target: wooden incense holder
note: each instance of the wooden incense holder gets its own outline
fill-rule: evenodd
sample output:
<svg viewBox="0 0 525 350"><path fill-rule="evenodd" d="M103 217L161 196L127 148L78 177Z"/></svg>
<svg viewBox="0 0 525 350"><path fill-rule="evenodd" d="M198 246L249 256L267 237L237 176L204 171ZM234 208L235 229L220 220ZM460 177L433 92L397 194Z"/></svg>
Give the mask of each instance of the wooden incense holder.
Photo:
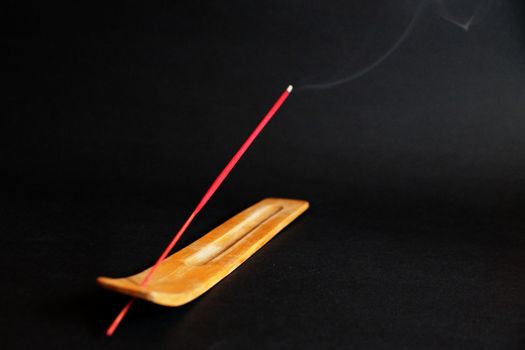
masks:
<svg viewBox="0 0 525 350"><path fill-rule="evenodd" d="M308 208L308 202L300 200L269 198L263 200L239 213L193 243L165 259L159 266L145 287L140 285L148 273L149 269L135 275L123 278L98 277L97 282L103 287L165 306L179 306L189 302L200 296L229 274Z"/></svg>

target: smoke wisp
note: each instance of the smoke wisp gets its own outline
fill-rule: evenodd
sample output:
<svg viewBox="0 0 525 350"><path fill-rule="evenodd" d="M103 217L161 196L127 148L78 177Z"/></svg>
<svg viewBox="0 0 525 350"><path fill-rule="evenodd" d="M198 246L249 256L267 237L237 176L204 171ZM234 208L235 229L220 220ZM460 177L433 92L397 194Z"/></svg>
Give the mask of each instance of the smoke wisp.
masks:
<svg viewBox="0 0 525 350"><path fill-rule="evenodd" d="M417 6L409 22L397 40L382 55L372 62L364 67L348 75L335 79L323 82L300 84L299 88L305 90L321 90L333 88L343 84L348 83L362 77L376 68L389 58L392 54L398 50L413 31L422 15L428 9L444 20L461 28L467 32L473 25L480 23L487 16L491 9L495 0L421 0Z"/></svg>

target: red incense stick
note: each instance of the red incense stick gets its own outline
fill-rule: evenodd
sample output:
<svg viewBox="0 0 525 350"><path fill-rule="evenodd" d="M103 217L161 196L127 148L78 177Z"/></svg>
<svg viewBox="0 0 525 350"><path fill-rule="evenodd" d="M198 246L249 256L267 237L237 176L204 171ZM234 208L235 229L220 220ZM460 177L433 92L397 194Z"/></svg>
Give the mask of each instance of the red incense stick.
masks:
<svg viewBox="0 0 525 350"><path fill-rule="evenodd" d="M290 85L282 94L253 131L214 181L198 204L157 260L139 286L145 286L149 281L160 264L168 255L182 235L196 216L206 204L227 177L239 160L278 110L287 98L291 92L293 87ZM129 302L123 308L106 331L106 336L111 336L114 332L136 299L132 297Z"/></svg>

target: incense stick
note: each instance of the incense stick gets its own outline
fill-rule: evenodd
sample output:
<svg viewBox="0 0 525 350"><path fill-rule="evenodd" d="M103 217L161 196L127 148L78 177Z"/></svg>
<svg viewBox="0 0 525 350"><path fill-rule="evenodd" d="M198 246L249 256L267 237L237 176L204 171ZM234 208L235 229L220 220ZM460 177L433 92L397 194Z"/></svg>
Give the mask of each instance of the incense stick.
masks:
<svg viewBox="0 0 525 350"><path fill-rule="evenodd" d="M184 233L195 217L202 209L227 177L231 171L253 142L279 109L294 88L290 85L282 94L248 137L217 177L206 192L198 204L168 245L164 250L139 286L146 286L162 261L166 258L182 235ZM129 302L123 308L108 328L106 332L106 336L111 336L114 332L136 299L132 297Z"/></svg>

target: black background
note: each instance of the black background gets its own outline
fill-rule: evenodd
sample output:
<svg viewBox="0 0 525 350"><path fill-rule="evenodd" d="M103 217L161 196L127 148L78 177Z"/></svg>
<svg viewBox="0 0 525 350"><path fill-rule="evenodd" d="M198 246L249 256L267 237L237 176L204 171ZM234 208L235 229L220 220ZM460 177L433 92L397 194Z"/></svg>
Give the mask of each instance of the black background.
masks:
<svg viewBox="0 0 525 350"><path fill-rule="evenodd" d="M12 349L47 345L52 348L213 348L522 348L525 344L525 160L525 7L520 0L495 1L467 32L438 15L436 3L427 2L409 36L389 58L363 77L328 90L304 89L305 85L337 80L368 66L389 49L403 33L418 7L418 1L284 1L175 2L162 4L64 5L13 3L3 12L4 97L1 134L2 149L1 264L3 270L1 306L2 340ZM94 283L97 275L126 276L151 265L220 170L278 96L291 82L295 91L180 242L182 247L244 208L268 196L308 199L312 208L231 275L199 299L181 308L166 308L137 302L113 338L105 338L104 330L128 298L102 290ZM467 18L481 1L462 1L449 9L456 18Z"/></svg>

